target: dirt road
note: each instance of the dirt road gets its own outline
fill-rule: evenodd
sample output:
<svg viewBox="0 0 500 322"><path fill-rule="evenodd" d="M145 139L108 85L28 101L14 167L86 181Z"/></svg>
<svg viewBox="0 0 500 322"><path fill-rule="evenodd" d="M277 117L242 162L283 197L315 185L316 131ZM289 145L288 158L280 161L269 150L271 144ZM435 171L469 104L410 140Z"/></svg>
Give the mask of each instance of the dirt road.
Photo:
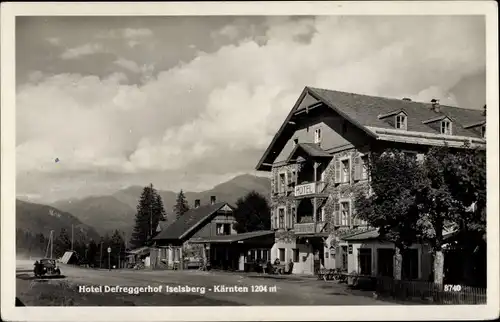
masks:
<svg viewBox="0 0 500 322"><path fill-rule="evenodd" d="M111 270L87 269L65 265L61 265L62 272L65 276L65 281L82 286L103 286L102 292L105 286L140 287L162 287L161 293L162 305L366 305L395 304L373 299L369 293L359 293L355 295L346 289L345 285L339 285L334 282L319 281L313 278L280 277L220 272L184 271L117 270ZM28 261L17 262L18 279L26 278L28 273L32 268L33 263ZM135 301L139 296L122 292L118 293L131 301ZM179 292L175 287L187 287L196 288L194 292ZM60 280L52 280L48 283L60 283ZM173 293L167 291L168 286L172 288ZM23 288L18 282L18 288ZM134 305L149 305L143 303ZM17 289L17 295L21 291Z"/></svg>

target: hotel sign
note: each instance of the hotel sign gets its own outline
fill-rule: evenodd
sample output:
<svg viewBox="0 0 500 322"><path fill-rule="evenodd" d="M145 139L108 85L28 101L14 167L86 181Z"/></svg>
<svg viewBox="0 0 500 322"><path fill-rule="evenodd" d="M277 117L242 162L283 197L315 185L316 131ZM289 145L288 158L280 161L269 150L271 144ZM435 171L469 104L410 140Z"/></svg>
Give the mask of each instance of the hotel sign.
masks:
<svg viewBox="0 0 500 322"><path fill-rule="evenodd" d="M295 197L303 196L312 194L316 193L316 183L310 183L306 184L298 185L295 187Z"/></svg>

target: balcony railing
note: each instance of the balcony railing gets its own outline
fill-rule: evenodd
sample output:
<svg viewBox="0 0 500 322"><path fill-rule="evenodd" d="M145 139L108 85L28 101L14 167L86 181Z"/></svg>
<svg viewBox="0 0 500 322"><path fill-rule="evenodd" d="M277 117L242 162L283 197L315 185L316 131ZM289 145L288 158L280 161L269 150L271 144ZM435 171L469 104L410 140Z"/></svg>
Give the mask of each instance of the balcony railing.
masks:
<svg viewBox="0 0 500 322"><path fill-rule="evenodd" d="M295 186L294 191L294 196L297 197L305 197L313 195L322 194L324 189L325 189L325 182L321 181L317 181L317 182L306 183L300 184Z"/></svg>
<svg viewBox="0 0 500 322"><path fill-rule="evenodd" d="M302 234L319 233L324 226L326 224L323 222L318 222L314 223L300 223L302 224L296 223L294 226L294 232L297 234Z"/></svg>

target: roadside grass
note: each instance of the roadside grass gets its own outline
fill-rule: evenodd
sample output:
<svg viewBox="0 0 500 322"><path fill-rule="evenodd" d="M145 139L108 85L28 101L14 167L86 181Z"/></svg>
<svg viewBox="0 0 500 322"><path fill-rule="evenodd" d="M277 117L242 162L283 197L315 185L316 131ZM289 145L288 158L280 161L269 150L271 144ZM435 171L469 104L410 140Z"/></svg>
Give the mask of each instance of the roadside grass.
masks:
<svg viewBox="0 0 500 322"><path fill-rule="evenodd" d="M128 294L104 293L80 293L77 285L64 281L47 281L41 280L37 281L31 280L32 281L17 279L16 288L17 297L22 301L25 306L230 306L241 305L233 302L217 300L208 298L202 295L188 294L172 294L146 293L138 295Z"/></svg>

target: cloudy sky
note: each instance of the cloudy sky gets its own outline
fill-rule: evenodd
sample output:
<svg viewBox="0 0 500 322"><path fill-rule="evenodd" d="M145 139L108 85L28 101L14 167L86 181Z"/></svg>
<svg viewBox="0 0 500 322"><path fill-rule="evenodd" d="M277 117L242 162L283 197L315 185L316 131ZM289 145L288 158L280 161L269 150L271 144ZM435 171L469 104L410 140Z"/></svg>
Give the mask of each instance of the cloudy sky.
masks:
<svg viewBox="0 0 500 322"><path fill-rule="evenodd" d="M250 173L305 85L367 94L427 101L436 97L444 103L480 109L485 102L485 28L483 17L448 16L418 17L405 16L239 17L18 17L16 21L16 41L17 195L46 202L69 197L106 193L131 185L152 183L160 189L204 190L241 173Z"/></svg>

